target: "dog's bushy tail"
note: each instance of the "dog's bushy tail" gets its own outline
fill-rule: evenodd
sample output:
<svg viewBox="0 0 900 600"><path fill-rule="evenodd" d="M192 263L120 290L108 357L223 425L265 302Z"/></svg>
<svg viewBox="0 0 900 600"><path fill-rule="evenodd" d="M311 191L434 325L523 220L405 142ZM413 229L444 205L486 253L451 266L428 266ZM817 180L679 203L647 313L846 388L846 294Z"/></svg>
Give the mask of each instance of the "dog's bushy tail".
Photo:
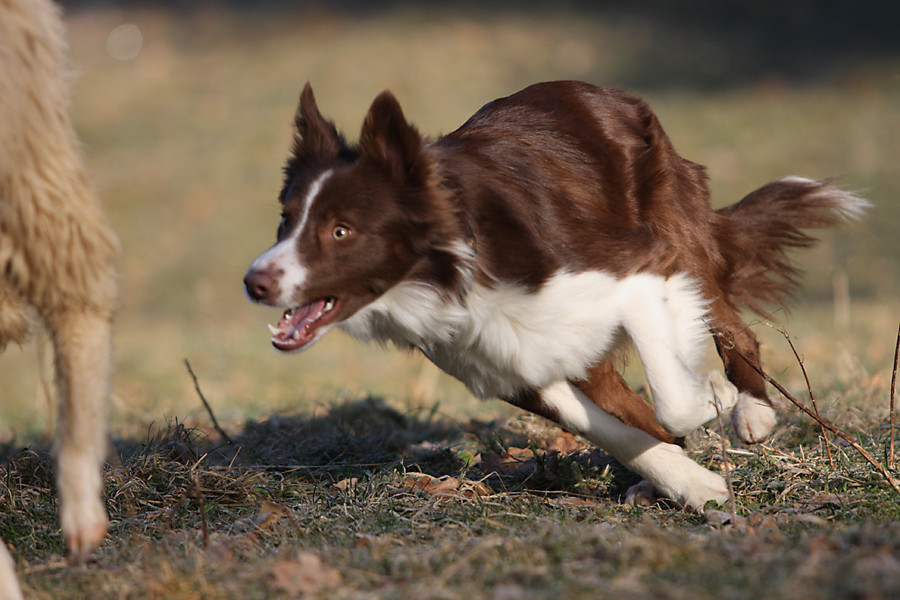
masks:
<svg viewBox="0 0 900 600"><path fill-rule="evenodd" d="M871 205L867 200L828 184L798 177L788 177L768 184L750 193L739 202L715 211L731 222L730 232L732 239L724 242L736 253L730 261L732 268L729 282L732 300L762 315L766 315L763 304L784 305L797 286L798 271L789 261L787 251L791 248L810 246L818 241L801 230L834 226L843 220L859 218Z"/></svg>

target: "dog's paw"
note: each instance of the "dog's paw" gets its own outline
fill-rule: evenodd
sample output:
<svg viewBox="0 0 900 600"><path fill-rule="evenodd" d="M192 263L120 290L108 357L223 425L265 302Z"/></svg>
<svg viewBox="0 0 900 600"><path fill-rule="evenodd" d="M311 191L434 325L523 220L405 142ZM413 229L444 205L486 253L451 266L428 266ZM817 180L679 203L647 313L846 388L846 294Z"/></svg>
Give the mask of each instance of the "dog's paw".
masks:
<svg viewBox="0 0 900 600"><path fill-rule="evenodd" d="M652 483L647 480L643 480L637 484L632 486L627 490L624 503L633 506L644 506L654 504L658 498L656 491Z"/></svg>
<svg viewBox="0 0 900 600"><path fill-rule="evenodd" d="M63 533L66 540L69 557L74 563L82 563L88 554L101 544L107 532L108 526L108 518L104 506L99 499L89 498L74 502L70 501L64 502L60 509L60 516Z"/></svg>
<svg viewBox="0 0 900 600"><path fill-rule="evenodd" d="M713 500L723 504L729 497L727 483L723 477L709 470L692 460L681 447L669 444L659 444L649 452L644 452L644 458L650 459L650 468L642 468L636 469L647 479L629 489L626 495L626 502L637 505L661 498L668 499L687 511L692 512L701 510L708 501Z"/></svg>
<svg viewBox="0 0 900 600"><path fill-rule="evenodd" d="M727 483L723 477L698 465L698 469L693 475L689 483L676 492L671 492L672 498L682 509L688 512L700 512L708 502L712 500L723 505L729 498Z"/></svg>
<svg viewBox="0 0 900 600"><path fill-rule="evenodd" d="M751 444L765 441L774 429L777 420L775 411L769 399L761 399L746 393L741 393L736 407L732 415L732 424L739 438L745 443Z"/></svg>
<svg viewBox="0 0 900 600"><path fill-rule="evenodd" d="M739 402L739 394L737 388L718 371L712 371L707 374L706 381L707 389L711 389L713 396L713 401L718 406L718 410L721 415L729 414Z"/></svg>
<svg viewBox="0 0 900 600"><path fill-rule="evenodd" d="M654 504L660 499L667 499L672 501L687 512L700 512L708 501L713 500L720 504L724 504L729 498L727 484L722 477L698 465L698 469L694 472L691 480L685 484L672 486L666 486L659 489L648 480L644 480L628 489L625 498L625 503L634 506L645 506Z"/></svg>

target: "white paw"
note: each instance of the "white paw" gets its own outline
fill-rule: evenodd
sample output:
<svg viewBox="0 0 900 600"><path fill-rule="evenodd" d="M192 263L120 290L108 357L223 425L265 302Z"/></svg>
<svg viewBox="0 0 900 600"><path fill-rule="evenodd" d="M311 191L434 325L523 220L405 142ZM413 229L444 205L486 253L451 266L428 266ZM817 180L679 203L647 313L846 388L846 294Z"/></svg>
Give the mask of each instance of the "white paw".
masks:
<svg viewBox="0 0 900 600"><path fill-rule="evenodd" d="M632 486L627 490L624 502L629 505L634 506L650 505L656 502L658 498L656 491L652 483L647 480L643 480L637 484Z"/></svg>
<svg viewBox="0 0 900 600"><path fill-rule="evenodd" d="M776 424L777 419L775 411L769 402L746 393L741 393L736 407L732 415L732 423L739 438L744 442L749 444L762 442L770 435Z"/></svg>
<svg viewBox="0 0 900 600"><path fill-rule="evenodd" d="M718 371L713 371L708 373L706 380L707 389L711 389L714 396L712 400L718 407L719 414L724 415L729 414L739 402L739 394L737 388Z"/></svg>
<svg viewBox="0 0 900 600"><path fill-rule="evenodd" d="M59 509L62 532L66 540L70 559L76 562L82 562L89 553L101 543L107 531L108 519L104 504L101 499L103 485L101 467L95 459L69 451L61 450L57 457L57 485L59 493Z"/></svg>
<svg viewBox="0 0 900 600"><path fill-rule="evenodd" d="M60 510L60 519L70 558L76 562L82 562L91 551L100 545L106 535L108 527L108 519L104 506L98 497L92 497L86 498L80 498L73 502L71 498L62 500Z"/></svg>
<svg viewBox="0 0 900 600"><path fill-rule="evenodd" d="M626 496L626 501L635 505L647 500L653 501L657 498L665 498L671 500L686 511L700 511L710 499L723 504L729 497L727 484L724 478L693 461L681 447L669 444L659 444L641 457L648 468L637 469L647 480L631 488Z"/></svg>
<svg viewBox="0 0 900 600"><path fill-rule="evenodd" d="M727 483L723 477L696 464L696 469L692 474L690 481L676 490L670 491L668 495L681 507L687 512L700 512L708 501L713 500L720 504L724 504L729 498Z"/></svg>
<svg viewBox="0 0 900 600"><path fill-rule="evenodd" d="M682 485L669 486L669 492L658 490L649 480L643 480L626 491L625 503L634 506L641 506L652 505L659 499L665 498L671 500L684 510L690 512L700 512L709 500L714 500L720 504L724 504L729 498L726 481L722 477L697 465L698 471L693 479L686 485Z"/></svg>
<svg viewBox="0 0 900 600"><path fill-rule="evenodd" d="M667 498L671 500L684 510L690 512L697 512L703 509L706 503L713 499L720 504L724 504L729 498L727 484L724 478L696 464L696 468L690 474L690 478L655 486L655 496L661 498Z"/></svg>

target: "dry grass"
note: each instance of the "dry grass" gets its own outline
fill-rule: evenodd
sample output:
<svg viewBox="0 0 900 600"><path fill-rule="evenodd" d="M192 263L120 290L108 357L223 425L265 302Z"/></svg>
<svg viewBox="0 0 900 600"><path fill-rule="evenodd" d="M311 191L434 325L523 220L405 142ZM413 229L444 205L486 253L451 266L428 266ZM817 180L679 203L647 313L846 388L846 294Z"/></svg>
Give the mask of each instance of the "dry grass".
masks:
<svg viewBox="0 0 900 600"><path fill-rule="evenodd" d="M290 14L84 10L69 19L77 71L74 112L93 173L124 243L125 298L117 336L118 371L113 411L117 461L109 468L107 496L113 523L110 538L87 567L73 570L64 563L47 456L21 447L46 448L51 410L38 374L37 345L8 350L0 362L2 438L8 459L0 469L0 533L16 554L29 598L258 598L307 596L337 598L517 598L521 597L786 598L892 597L900 593L898 497L854 450L837 442L828 454L817 424L787 409L775 436L762 447L726 447L742 520L730 526L663 506L629 509L616 503L635 478L600 452L497 403L481 404L415 357L363 347L335 335L299 357L275 355L267 346L266 311L247 305L239 282L246 266L274 237L279 172L297 92L311 79L323 108L353 138L370 100L386 86L397 92L410 119L432 134L453 129L484 102L537 80L572 77L628 86L648 96L682 155L708 165L716 204L729 203L760 184L791 172L817 177L843 176L842 184L865 192L878 206L866 221L826 235L821 247L802 256L807 290L783 322L803 356L821 414L847 431L870 453L883 461L890 437L886 419L900 280L896 156L900 155L900 104L896 52L861 59L850 45L833 65L834 48L774 48L760 65L739 31L724 42L687 23L635 11L404 9L355 14L318 10ZM766 369L801 398L807 385L781 335L756 322L765 342ZM145 45L135 60L118 62L106 53L107 34L125 21L140 25ZM722 446L717 432L702 430L690 440L693 454L703 465L721 466ZM182 361L188 357L213 410L235 445L224 444L212 426ZM728 55L732 67L704 60ZM729 19L713 28L741 26L742 20ZM844 275L849 278L849 301L842 300Z"/></svg>
<svg viewBox="0 0 900 600"><path fill-rule="evenodd" d="M802 415L786 412L772 441L752 448L725 446L738 500L738 522L723 525L720 512L692 516L663 505L633 509L617 503L635 477L597 450L531 417L499 422L455 421L435 411L404 412L372 398L340 404L320 413L285 415L252 422L233 432L234 446L176 422L140 443L118 442L118 462L109 469L107 493L112 521L110 537L86 568L70 569L62 559L47 457L29 451L13 452L1 474L2 533L17 556L29 597L212 598L326 597L333 598L583 597L758 598L892 597L900 592L900 513L896 492L846 444L834 443L830 462L816 424ZM874 455L886 455L888 435L882 412L857 413L849 433ZM688 441L696 460L716 468L723 442L713 430L701 430ZM845 414L825 410L826 418L849 423Z"/></svg>

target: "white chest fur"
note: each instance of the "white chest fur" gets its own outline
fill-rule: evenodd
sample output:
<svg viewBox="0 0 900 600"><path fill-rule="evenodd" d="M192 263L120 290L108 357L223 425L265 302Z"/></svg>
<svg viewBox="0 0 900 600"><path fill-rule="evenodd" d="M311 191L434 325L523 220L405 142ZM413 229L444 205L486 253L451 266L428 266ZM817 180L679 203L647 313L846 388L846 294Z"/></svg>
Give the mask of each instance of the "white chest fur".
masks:
<svg viewBox="0 0 900 600"><path fill-rule="evenodd" d="M501 284L489 287L472 284L462 300L447 300L429 286L409 281L397 286L341 324L343 330L356 338L419 348L440 368L463 382L473 394L482 398L510 396L526 387L540 388L561 380L583 378L589 366L604 358L617 344L626 325L643 319L635 313L648 297L665 305L678 323L671 323L673 331L660 333L666 346L676 345L678 354L691 355L698 338L705 335L705 304L688 277L681 275L668 279L652 274L638 274L619 279L599 270L578 273L558 272L537 291L529 292L520 286Z"/></svg>

